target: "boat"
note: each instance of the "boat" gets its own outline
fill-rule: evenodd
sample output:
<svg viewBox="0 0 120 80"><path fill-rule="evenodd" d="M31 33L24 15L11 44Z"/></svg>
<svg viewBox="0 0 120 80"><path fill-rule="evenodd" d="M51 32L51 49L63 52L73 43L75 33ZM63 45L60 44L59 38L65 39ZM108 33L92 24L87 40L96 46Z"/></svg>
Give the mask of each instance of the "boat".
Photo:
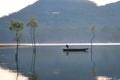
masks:
<svg viewBox="0 0 120 80"><path fill-rule="evenodd" d="M79 51L86 52L88 51L88 48L82 48L78 49L74 48L64 48L63 51L66 51L75 52Z"/></svg>

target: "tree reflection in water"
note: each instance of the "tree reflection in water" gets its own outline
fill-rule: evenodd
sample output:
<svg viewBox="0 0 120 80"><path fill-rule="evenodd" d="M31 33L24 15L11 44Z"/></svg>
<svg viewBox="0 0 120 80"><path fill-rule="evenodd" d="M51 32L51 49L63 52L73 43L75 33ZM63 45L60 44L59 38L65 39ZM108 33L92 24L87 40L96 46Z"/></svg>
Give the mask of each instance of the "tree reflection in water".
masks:
<svg viewBox="0 0 120 80"><path fill-rule="evenodd" d="M92 70L92 74L94 79L92 80L96 80L95 76L96 78L96 68L95 70L96 65L94 60L93 57L93 45L92 44L95 37L95 33L94 32L96 28L96 26L92 26L91 29L92 34L91 43L90 54L91 52L91 58Z"/></svg>
<svg viewBox="0 0 120 80"><path fill-rule="evenodd" d="M19 21L15 20L11 20L11 21L10 25L9 30L15 33L15 37L16 43L17 44L16 47L15 59L16 63L16 67L17 73L16 80L18 79L19 73L19 65L18 61L19 55L18 56L19 52L19 46L21 35L21 33L24 27L23 23Z"/></svg>
<svg viewBox="0 0 120 80"><path fill-rule="evenodd" d="M92 70L92 74L94 79L93 80L95 79L96 75L96 66L95 62L93 58L93 49L91 49L90 53L91 51L91 58Z"/></svg>
<svg viewBox="0 0 120 80"><path fill-rule="evenodd" d="M35 32L35 28L39 28L37 27L39 26L36 19L35 18L31 18L27 23L26 25L30 27L31 31L30 33L32 42L33 53L32 57L31 70L32 74L30 80L37 80L37 76L35 68L36 66L35 67L36 63L36 52L37 54L36 49L36 43Z"/></svg>

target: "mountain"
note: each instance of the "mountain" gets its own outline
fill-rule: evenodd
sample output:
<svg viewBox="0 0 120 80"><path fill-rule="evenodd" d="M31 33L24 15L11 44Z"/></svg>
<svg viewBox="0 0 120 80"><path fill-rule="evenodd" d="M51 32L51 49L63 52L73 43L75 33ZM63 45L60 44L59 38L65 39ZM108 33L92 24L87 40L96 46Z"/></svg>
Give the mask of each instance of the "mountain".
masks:
<svg viewBox="0 0 120 80"><path fill-rule="evenodd" d="M43 1L41 0L32 5L27 7L23 9L18 12L14 13L9 16L4 17L0 19L1 28L0 29L1 33L0 36L2 36L4 37L0 38L0 42L13 42L13 35L8 29L10 20L12 19L16 19L24 22L25 24L31 17L35 17L38 21L40 26L37 30L36 32L37 32L36 36L37 38L37 42L89 42L92 36L91 34L90 27L94 25L98 28L96 29L95 33L96 35L95 42L119 42L120 40L119 36L120 24L120 12L119 8L120 6L120 2L115 3L107 5L108 6L97 7L94 3L87 1L82 1L78 2L74 1L54 0L50 0L52 1L47 0ZM23 38L22 42L26 42L30 41L29 28L28 30L26 26L25 29L23 32Z"/></svg>

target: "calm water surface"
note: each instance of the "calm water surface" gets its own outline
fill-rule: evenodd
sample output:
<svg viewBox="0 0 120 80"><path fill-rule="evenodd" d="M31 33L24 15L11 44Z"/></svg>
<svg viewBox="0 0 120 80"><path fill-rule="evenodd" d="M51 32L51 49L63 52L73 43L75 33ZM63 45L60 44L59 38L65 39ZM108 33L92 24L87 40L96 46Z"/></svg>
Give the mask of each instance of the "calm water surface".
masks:
<svg viewBox="0 0 120 80"><path fill-rule="evenodd" d="M102 80L107 78L109 80L120 80L120 50L120 46L93 46L93 47L92 54L89 48L88 52L69 52L69 54L67 56L65 52L62 52L62 48L64 48L64 46L54 46L50 47L44 46L40 46L38 47L37 48L36 65L36 71L38 78L38 80ZM19 64L20 72L24 75L28 76L31 74L31 70L32 52L32 48L20 48L19 51ZM15 58L15 49L0 49L0 66L6 68L6 67L12 70L14 70L16 69ZM90 49L90 46L71 46L74 47L81 48L85 47L89 47Z"/></svg>

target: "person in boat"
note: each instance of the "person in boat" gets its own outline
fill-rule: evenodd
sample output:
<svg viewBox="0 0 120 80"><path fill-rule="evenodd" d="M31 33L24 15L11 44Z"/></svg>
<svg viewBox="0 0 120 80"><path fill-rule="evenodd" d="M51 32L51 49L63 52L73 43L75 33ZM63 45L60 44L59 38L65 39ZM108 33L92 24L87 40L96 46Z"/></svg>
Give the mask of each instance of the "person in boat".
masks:
<svg viewBox="0 0 120 80"><path fill-rule="evenodd" d="M69 45L66 45L67 50L69 47Z"/></svg>
<svg viewBox="0 0 120 80"><path fill-rule="evenodd" d="M69 51L67 51L66 54L67 57L69 55ZM66 48L69 49L69 45L66 45Z"/></svg>

